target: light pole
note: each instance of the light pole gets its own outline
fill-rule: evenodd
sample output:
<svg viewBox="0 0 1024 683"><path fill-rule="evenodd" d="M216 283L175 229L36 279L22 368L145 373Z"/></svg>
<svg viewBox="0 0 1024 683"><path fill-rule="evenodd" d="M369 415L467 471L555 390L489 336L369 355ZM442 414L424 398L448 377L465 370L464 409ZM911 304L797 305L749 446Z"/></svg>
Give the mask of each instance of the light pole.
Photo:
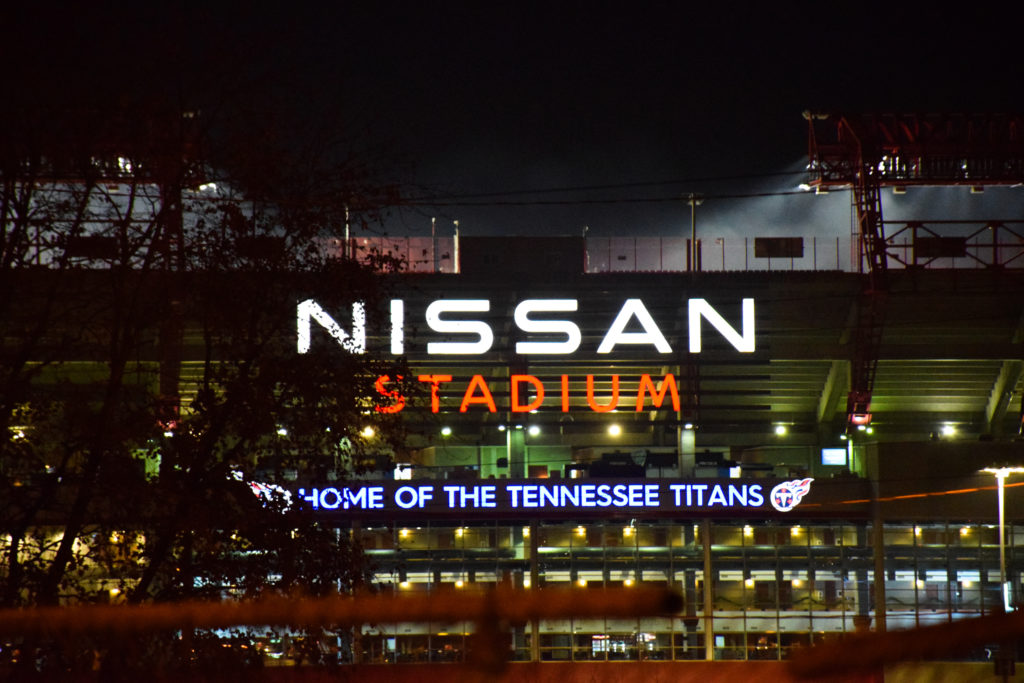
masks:
<svg viewBox="0 0 1024 683"><path fill-rule="evenodd" d="M998 520L998 534L1000 565L1000 585L1005 612L1009 612L1013 609L1010 600L1010 593L1006 578L1005 535L1005 481L1009 474L1024 472L1024 467L1003 466L984 468L982 471L995 475L997 486Z"/></svg>
<svg viewBox="0 0 1024 683"><path fill-rule="evenodd" d="M688 193L688 203L691 209L691 233L690 248L688 268L689 272L696 272L700 270L700 263L697 251L697 240L696 221L695 216L696 206L700 205L703 201L698 194L692 193Z"/></svg>

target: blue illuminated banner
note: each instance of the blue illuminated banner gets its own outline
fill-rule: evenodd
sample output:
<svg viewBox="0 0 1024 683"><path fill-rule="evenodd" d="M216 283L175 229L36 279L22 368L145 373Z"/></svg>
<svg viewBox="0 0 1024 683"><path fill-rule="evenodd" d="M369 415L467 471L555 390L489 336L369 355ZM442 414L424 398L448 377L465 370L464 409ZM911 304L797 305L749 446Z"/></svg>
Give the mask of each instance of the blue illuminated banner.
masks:
<svg viewBox="0 0 1024 683"><path fill-rule="evenodd" d="M756 480L671 480L482 480L470 482L443 480L364 482L297 488L297 499L307 508L317 513L356 518L391 518L414 516L418 518L462 516L481 513L530 517L570 515L646 514L705 516L721 513L762 513L772 515L792 511L810 493L812 478L785 481L768 479Z"/></svg>

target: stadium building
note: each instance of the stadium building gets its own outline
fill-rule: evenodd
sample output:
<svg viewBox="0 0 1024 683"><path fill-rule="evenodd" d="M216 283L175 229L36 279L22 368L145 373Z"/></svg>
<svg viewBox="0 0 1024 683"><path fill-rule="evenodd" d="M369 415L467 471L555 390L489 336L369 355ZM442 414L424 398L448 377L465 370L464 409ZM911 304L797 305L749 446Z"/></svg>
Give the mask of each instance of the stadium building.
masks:
<svg viewBox="0 0 1024 683"><path fill-rule="evenodd" d="M379 466L359 478L342 480L328 472L295 472L280 484L316 516L355 538L370 558L377 584L397 594L449 594L492 586L586 588L663 586L681 593L684 607L676 614L639 618L547 619L509 626L508 657L517 662L785 660L793 651L849 634L947 623L1010 609L1022 596L1022 419L1024 412L1024 218L947 221L883 221L881 192L944 183L964 193L1024 180L1020 120L1013 117L811 117L811 189L852 188L854 234L833 240L755 235L703 246L693 226L689 236L615 239L594 237L339 238L333 247L346 259L386 254L405 262L401 272L388 274L390 299L335 308L316 283L295 284L293 353L374 353L408 361L409 377L376 377L376 409L400 418L408 437L400 449L380 448ZM352 647L353 662L383 664L462 661L475 626L469 623L374 623L361 626ZM161 391L182 406L204 360L185 355L161 360ZM986 660L998 643L967 642L951 657Z"/></svg>
<svg viewBox="0 0 1024 683"><path fill-rule="evenodd" d="M1020 594L1020 503L1013 468L1022 464L1022 242L1020 220L884 221L881 190L940 184L978 193L987 184L1012 184L1021 174L1021 141L1013 117L853 117L809 115L812 189L852 188L855 229L849 241L750 236L721 253L721 269L710 263L695 230L688 238L485 238L357 242L345 248L382 250L405 257L409 269L387 311L326 311L309 298L298 305L298 345L361 343L408 355L421 390L419 400L403 396L383 376L376 387L410 428L410 450L389 481L337 484L308 480L295 492L318 513L350 528L376 563L378 580L399 592L456 591L478 584L600 587L651 584L672 587L685 597L682 613L658 618L541 621L514 628L510 649L518 661L787 659L794 650L856 631L905 629L1009 610ZM368 625L359 644L366 662L442 661L461 657L471 624ZM991 645L978 641L949 656L980 660L993 655Z"/></svg>
<svg viewBox="0 0 1024 683"><path fill-rule="evenodd" d="M459 254L458 266L402 275L396 296L380 311L326 311L309 298L298 305L298 348L358 342L407 354L422 390L402 397L385 376L377 384L410 429L408 462L399 461L392 478L343 483L303 479L295 494L324 517L352 530L375 563L378 580L398 592L451 591L502 583L524 587L661 585L681 591L686 606L680 615L628 620L543 621L513 629L513 659L524 661L781 659L796 649L853 631L908 628L1001 611L1000 550L1005 558L1008 603L1020 591L1020 505L1012 473L1006 481L1007 533L1000 547L996 477L985 469L1024 462L1019 437L1021 418L1021 270L985 267L906 268L890 270L869 413L848 413L863 274L802 268L813 253L771 267L752 250L750 261L764 267L743 272L685 271L686 240L639 240L621 244L578 238L477 238L439 245L439 252ZM443 661L461 658L471 624L406 624L367 626L360 643L363 662ZM628 271L614 267L639 257L644 247L663 267ZM751 240L754 250L778 249L778 240ZM394 239L387 249L433 250ZM963 656L985 657L981 644Z"/></svg>

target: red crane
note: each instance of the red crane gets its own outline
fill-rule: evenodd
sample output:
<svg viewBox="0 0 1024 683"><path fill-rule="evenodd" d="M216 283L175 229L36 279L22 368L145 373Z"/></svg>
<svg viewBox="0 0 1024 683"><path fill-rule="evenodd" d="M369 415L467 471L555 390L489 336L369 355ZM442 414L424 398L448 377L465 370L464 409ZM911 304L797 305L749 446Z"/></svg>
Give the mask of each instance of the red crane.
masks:
<svg viewBox="0 0 1024 683"><path fill-rule="evenodd" d="M1015 114L871 114L857 115L805 112L809 133L809 185L817 189L852 188L857 221L858 269L867 276L859 300L851 363L851 383L847 404L847 430L869 422L871 401L884 321L889 258L881 205L881 188L914 185L964 185L975 187L1024 183L1024 116Z"/></svg>

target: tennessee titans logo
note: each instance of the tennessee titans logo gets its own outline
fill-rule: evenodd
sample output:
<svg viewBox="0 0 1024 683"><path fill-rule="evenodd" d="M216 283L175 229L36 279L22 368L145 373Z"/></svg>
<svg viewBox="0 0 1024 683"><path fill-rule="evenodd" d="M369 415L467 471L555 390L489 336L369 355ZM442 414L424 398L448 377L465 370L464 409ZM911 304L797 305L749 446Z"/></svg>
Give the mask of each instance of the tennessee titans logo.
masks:
<svg viewBox="0 0 1024 683"><path fill-rule="evenodd" d="M781 512L788 512L798 505L804 496L809 492L811 483L814 478L807 478L800 480L793 480L781 483L774 487L769 496L770 503L777 510Z"/></svg>

